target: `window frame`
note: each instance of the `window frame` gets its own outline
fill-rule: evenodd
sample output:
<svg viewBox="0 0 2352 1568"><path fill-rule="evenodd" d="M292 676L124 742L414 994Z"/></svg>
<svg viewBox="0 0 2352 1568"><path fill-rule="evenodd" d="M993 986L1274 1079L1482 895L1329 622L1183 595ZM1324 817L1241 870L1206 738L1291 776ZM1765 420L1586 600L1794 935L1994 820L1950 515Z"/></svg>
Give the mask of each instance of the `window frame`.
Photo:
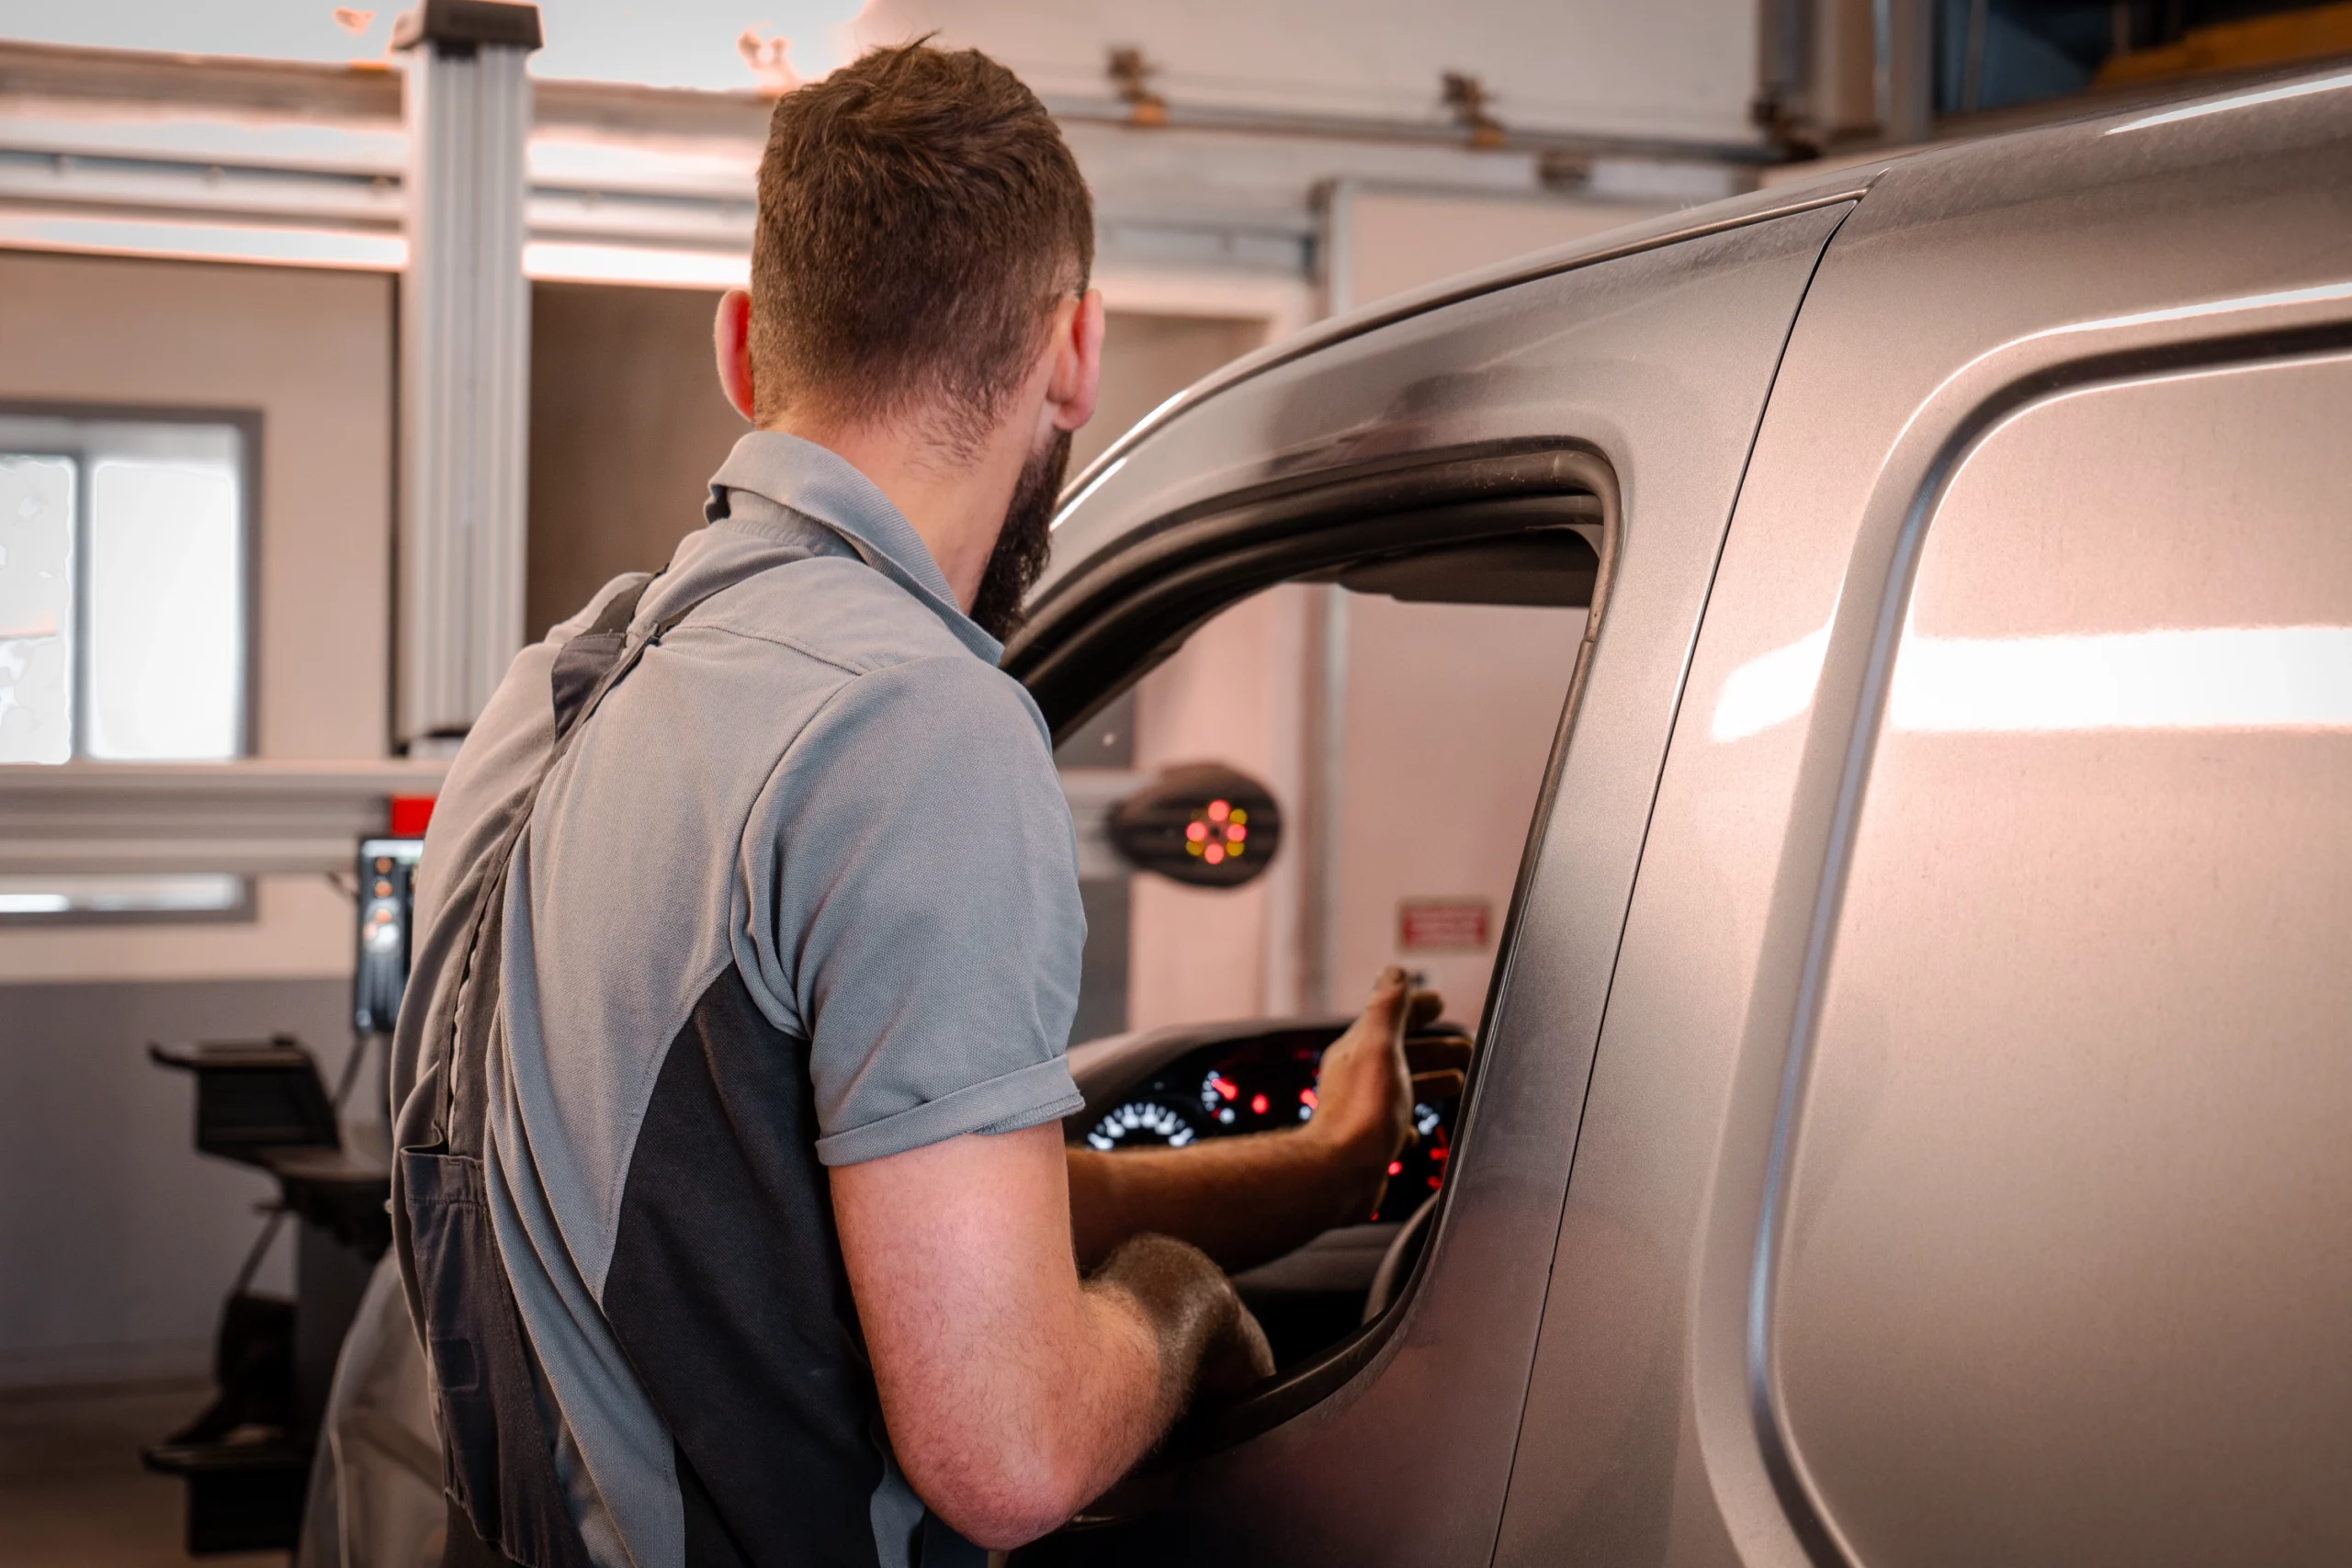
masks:
<svg viewBox="0 0 2352 1568"><path fill-rule="evenodd" d="M260 662L261 476L264 459L264 418L259 409L121 404L0 398L0 419L53 420L82 424L223 426L235 430L240 443L238 513L240 614L238 707L232 761L255 755L258 732L257 677ZM25 762L0 763L6 767L48 767L141 765L163 759L109 759L92 756L85 749L88 727L90 556L93 497L91 448L85 444L51 443L6 452L6 456L66 458L75 463L74 533L75 576L73 591L72 701L67 759L60 763ZM61 914L13 918L45 921L84 918ZM185 766L221 760L190 760ZM110 912L97 918L115 919L122 914ZM217 918L207 914L163 918ZM244 904L250 919L251 895Z"/></svg>
<svg viewBox="0 0 2352 1568"><path fill-rule="evenodd" d="M0 419L49 420L80 424L225 426L235 430L239 441L238 488L240 626L234 761L255 755L258 738L258 677L261 659L260 601L263 513L261 492L266 453L263 412L257 408L141 404L0 398ZM0 767L23 770L102 769L158 765L149 761L91 757L85 749L88 727L90 545L93 522L92 448L86 441L33 443L8 455L69 459L74 464L73 626L68 755L62 762L6 762ZM0 911L0 931L116 927L251 924L259 918L256 878L238 876L238 896L232 904L213 908L134 908ZM216 760L161 764L197 767L220 765Z"/></svg>
<svg viewBox="0 0 2352 1568"><path fill-rule="evenodd" d="M1536 863L1551 824L1622 549L1624 511L1615 467L1595 446L1572 438L1509 438L1321 471L1230 493L1135 527L1040 594L1001 663L1033 694L1057 744L1074 736L1219 613L1268 588L1363 560L1572 524L1595 526L1597 566L1580 637L1508 905L1497 931L1494 964L1474 1035L1477 1044L1455 1113L1465 1150L1498 1001L1510 983ZM1080 1517L1087 1525L1134 1519L1165 1502L1176 1476L1199 1460L1249 1441L1322 1404L1373 1362L1394 1335L1429 1273L1431 1249L1423 1245L1381 1315L1236 1404L1180 1427L1159 1450ZM1423 1236L1435 1235L1458 1184L1450 1177L1432 1200ZM1169 1031L1192 1041L1201 1030ZM1089 668L1114 665L1106 678Z"/></svg>
<svg viewBox="0 0 2352 1568"><path fill-rule="evenodd" d="M136 907L114 908L72 908L56 910L0 910L0 931L12 931L124 926L251 924L258 919L256 877L232 873L237 886L237 896L230 904L210 908ZM158 876L173 876L179 873L153 873ZM46 764L9 764L13 766L40 766Z"/></svg>

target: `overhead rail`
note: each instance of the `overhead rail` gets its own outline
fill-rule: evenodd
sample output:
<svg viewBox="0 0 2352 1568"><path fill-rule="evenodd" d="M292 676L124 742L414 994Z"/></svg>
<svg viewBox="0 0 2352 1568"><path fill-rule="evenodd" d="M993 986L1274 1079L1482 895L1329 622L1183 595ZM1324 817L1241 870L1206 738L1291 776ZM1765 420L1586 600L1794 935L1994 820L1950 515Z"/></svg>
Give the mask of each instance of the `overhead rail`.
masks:
<svg viewBox="0 0 2352 1568"><path fill-rule="evenodd" d="M1044 95L1048 112L1065 123L1120 126L1141 130L1209 131L1281 139L1305 139L1496 152L1653 162L1695 162L1748 166L1784 163L1789 154L1769 143L1532 129L1486 119L1469 124L1404 118L1315 114L1154 100L1156 109L1124 98Z"/></svg>

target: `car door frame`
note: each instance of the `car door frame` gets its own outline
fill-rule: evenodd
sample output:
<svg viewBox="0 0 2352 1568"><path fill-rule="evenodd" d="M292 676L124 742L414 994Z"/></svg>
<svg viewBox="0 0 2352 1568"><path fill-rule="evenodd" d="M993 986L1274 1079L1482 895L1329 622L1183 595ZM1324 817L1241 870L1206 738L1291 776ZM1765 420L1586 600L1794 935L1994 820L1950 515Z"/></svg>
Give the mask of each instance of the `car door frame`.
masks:
<svg viewBox="0 0 2352 1568"><path fill-rule="evenodd" d="M1605 597L1549 770L1544 807L1531 834L1451 1172L1422 1266L1382 1332L1334 1387L1271 1425L1172 1470L1158 1508L1125 1528L1059 1536L1047 1560L1486 1563L1496 1540L1594 1049L1659 772L1716 559L1784 344L1820 255L1857 198L1841 188L1754 218L1446 304L1268 365L1189 406L1081 483L1069 537L1096 547L1051 580L1006 665L1016 676L1045 673L1068 629L1166 570L1171 543L1278 496L1295 506L1299 531L1317 526L1317 491L1535 443L1603 465L1619 508ZM1099 703L1057 692L1048 673L1041 704L1064 731ZM1104 677L1091 697L1107 700L1122 682Z"/></svg>

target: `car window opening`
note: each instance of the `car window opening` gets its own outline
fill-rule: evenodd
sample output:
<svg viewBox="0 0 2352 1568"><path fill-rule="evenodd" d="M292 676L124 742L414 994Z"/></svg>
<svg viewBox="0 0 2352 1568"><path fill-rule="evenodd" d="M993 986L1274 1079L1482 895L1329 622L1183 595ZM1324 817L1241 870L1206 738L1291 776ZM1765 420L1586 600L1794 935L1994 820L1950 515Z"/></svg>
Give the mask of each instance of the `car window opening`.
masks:
<svg viewBox="0 0 2352 1568"><path fill-rule="evenodd" d="M1228 581L1221 601L1195 603L1173 638L1096 665L1100 688L1071 704L1060 737L1093 741L1106 710L1138 773L1217 746L1247 747L1230 717L1257 700L1242 691L1254 660L1280 655L1284 636L1308 638L1304 681L1284 713L1260 722L1261 754L1216 760L1278 773L1284 838L1296 860L1286 883L1232 891L1177 886L1148 874L1133 877L1124 939L1132 962L1130 1029L1204 1021L1154 1055L1100 1077L1082 1071L1090 1103L1067 1124L1072 1140L1112 1151L1273 1130L1312 1120L1317 1059L1379 966L1396 962L1446 996L1444 1029L1461 1037L1477 1028L1508 942L1527 849L1543 819L1557 743L1588 653L1609 554L1607 507L1594 494L1553 495L1393 514L1325 536L1318 558L1288 542L1288 572L1260 586ZM1254 1404L1267 1414L1309 1403L1338 1384L1409 1294L1458 1144L1464 1094L1442 1091L1415 1103L1413 1137L1390 1166L1388 1189L1363 1218L1237 1279L1276 1352L1278 1379ZM1269 961L1287 939L1328 972L1320 998L1302 998L1295 974L1253 996L1237 985L1227 1007L1190 997L1191 1013L1161 1016L1176 987ZM1248 1404L1219 1418L1219 1429L1255 1423ZM1291 915L1306 929L1289 938L1267 922Z"/></svg>

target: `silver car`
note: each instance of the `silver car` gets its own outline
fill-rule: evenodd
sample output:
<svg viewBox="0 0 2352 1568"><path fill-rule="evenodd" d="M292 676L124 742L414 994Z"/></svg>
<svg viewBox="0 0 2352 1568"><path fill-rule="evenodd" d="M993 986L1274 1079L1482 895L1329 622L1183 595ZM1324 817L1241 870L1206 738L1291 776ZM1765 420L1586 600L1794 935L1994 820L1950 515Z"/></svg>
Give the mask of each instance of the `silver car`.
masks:
<svg viewBox="0 0 2352 1568"><path fill-rule="evenodd" d="M1434 1105L1381 1213L1243 1281L1285 1351L1279 1379L1236 1407L1198 1415L1119 1490L1013 1562L1930 1565L2352 1562L2352 75L2339 72L1855 168L1616 234L1342 319L1220 373L1113 449L1075 488L1012 667L1067 735L1229 605L1285 581L1436 603L1586 607L1460 1104ZM1293 1019L1125 1035L1073 1053L1102 1141L1225 1135L1215 1082L1295 1097L1330 1026Z"/></svg>

